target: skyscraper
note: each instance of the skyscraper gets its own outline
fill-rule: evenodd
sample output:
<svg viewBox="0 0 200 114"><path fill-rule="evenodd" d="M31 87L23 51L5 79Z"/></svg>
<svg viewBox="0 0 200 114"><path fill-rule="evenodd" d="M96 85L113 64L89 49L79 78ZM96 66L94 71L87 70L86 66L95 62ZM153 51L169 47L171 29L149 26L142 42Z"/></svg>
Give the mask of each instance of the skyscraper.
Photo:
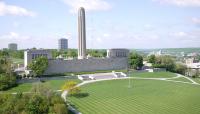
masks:
<svg viewBox="0 0 200 114"><path fill-rule="evenodd" d="M17 44L15 43L10 43L9 45L8 43L8 48L9 50L13 50L16 51L17 49Z"/></svg>
<svg viewBox="0 0 200 114"><path fill-rule="evenodd" d="M82 7L80 7L78 13L78 58L81 59L85 59L86 57L86 34L85 19L85 9Z"/></svg>
<svg viewBox="0 0 200 114"><path fill-rule="evenodd" d="M62 38L58 40L58 49L61 50L67 50L68 48L68 39Z"/></svg>

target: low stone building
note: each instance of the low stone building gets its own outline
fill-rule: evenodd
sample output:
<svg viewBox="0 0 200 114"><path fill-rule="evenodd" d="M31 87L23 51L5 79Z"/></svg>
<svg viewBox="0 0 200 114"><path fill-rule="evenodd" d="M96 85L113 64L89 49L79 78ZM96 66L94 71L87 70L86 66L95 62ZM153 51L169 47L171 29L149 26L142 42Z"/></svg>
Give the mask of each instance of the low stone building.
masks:
<svg viewBox="0 0 200 114"><path fill-rule="evenodd" d="M33 60L39 57L43 56L49 58L47 59L52 59L52 55L50 50L47 50L41 49L39 50L28 50L24 51L24 66L26 70L27 68L27 67L32 61Z"/></svg>
<svg viewBox="0 0 200 114"><path fill-rule="evenodd" d="M68 72L86 72L104 70L116 70L127 69L128 63L128 58L129 50L125 49L109 49L107 54L108 54L106 58L95 58L79 59L75 58L70 60L58 59L52 59L52 56L50 51L48 50L28 50L24 52L24 57L25 69L27 68L28 64L29 64L35 59L39 57L44 56L48 58L48 60L49 64L47 69L45 72L46 75L55 74L65 73Z"/></svg>

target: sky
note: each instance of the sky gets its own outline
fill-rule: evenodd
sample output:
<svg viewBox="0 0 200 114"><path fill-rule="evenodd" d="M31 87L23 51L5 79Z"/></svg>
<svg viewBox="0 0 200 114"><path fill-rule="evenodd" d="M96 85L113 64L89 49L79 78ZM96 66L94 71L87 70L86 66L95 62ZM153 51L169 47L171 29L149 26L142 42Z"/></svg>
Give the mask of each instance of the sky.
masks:
<svg viewBox="0 0 200 114"><path fill-rule="evenodd" d="M173 48L196 47L200 47L200 0L0 0L0 48L7 48L9 43L17 43L19 49L33 48L34 47L39 48L58 49L58 38L67 38L69 43L69 48L78 48L77 13L79 7L84 7L86 10L86 20L87 48L101 49L116 48L142 49L161 48Z"/></svg>

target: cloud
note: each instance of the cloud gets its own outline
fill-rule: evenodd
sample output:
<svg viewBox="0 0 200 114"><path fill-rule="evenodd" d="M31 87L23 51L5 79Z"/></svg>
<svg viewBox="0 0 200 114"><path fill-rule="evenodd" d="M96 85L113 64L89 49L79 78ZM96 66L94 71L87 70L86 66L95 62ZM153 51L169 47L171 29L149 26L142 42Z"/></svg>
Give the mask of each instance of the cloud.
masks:
<svg viewBox="0 0 200 114"><path fill-rule="evenodd" d="M192 22L196 25L200 25L200 18L193 17L191 20L192 20Z"/></svg>
<svg viewBox="0 0 200 114"><path fill-rule="evenodd" d="M188 33L184 32L180 31L182 32L176 32L169 34L172 36L180 38L183 37L187 37L188 35Z"/></svg>
<svg viewBox="0 0 200 114"><path fill-rule="evenodd" d="M9 5L4 2L0 1L0 16L10 15L23 16L29 16L33 17L36 16L36 13L33 12L21 7L13 5Z"/></svg>
<svg viewBox="0 0 200 114"><path fill-rule="evenodd" d="M193 30L195 31L183 32L175 32L171 34L170 33L170 37L172 37L176 40L179 40L181 42L189 42L187 43L192 42L200 42L200 38L199 40L200 35L200 31L198 30Z"/></svg>
<svg viewBox="0 0 200 114"><path fill-rule="evenodd" d="M107 2L103 0L63 0L65 4L69 5L71 7L70 12L71 13L76 13L79 7L84 7L88 12L93 11L105 11L111 9L111 5Z"/></svg>
<svg viewBox="0 0 200 114"><path fill-rule="evenodd" d="M8 34L2 35L0 37L1 41L2 39L11 40L26 40L30 38L30 36L19 35L21 34L14 32L9 32Z"/></svg>
<svg viewBox="0 0 200 114"><path fill-rule="evenodd" d="M152 1L158 2L162 4L168 4L175 5L181 7L200 7L200 0L154 0Z"/></svg>

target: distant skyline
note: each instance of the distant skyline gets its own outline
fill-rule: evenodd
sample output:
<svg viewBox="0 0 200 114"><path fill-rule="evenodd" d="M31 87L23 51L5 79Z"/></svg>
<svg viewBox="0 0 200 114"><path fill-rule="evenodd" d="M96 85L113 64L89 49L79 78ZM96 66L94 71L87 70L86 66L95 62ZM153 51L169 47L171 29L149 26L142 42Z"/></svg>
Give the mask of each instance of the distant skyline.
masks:
<svg viewBox="0 0 200 114"><path fill-rule="evenodd" d="M79 6L85 7L86 11L87 48L94 48L96 49L101 48L105 49L110 48L148 49L153 48L172 48L195 47L200 47L200 0L0 0L0 48L7 48L9 43L17 43L19 49L23 49L35 47L40 48L57 49L58 45L58 39L63 38L67 38L68 40L69 48L78 48L78 30L77 25L78 19L77 15Z"/></svg>

